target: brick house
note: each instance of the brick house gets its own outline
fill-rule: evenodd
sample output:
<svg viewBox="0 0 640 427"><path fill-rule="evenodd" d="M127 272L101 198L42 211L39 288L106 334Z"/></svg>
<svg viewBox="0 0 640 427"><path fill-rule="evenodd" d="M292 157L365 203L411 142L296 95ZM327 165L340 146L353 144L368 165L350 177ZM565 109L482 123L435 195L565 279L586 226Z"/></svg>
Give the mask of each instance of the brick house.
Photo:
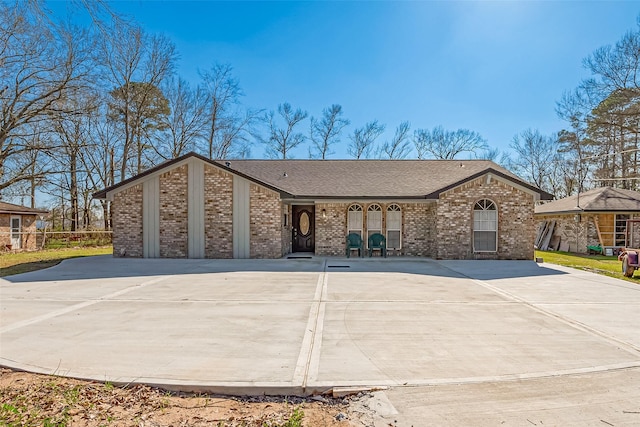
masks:
<svg viewBox="0 0 640 427"><path fill-rule="evenodd" d="M586 254L588 245L595 246L599 244L604 248L611 248L613 253L619 248L625 246L626 230L626 220L640 218L640 192L609 187L600 187L576 195L535 206L535 219L538 229L553 223L552 235L560 244L564 250ZM640 244L640 227L636 226L633 230L633 241L635 245Z"/></svg>
<svg viewBox="0 0 640 427"><path fill-rule="evenodd" d="M0 250L34 250L37 248L36 241L36 221L39 216L47 214L46 210L36 209L4 202L0 201Z"/></svg>
<svg viewBox="0 0 640 427"><path fill-rule="evenodd" d="M279 258L291 253L308 252L323 256L345 256L345 236L351 232L360 234L365 242L371 233L383 233L389 254L449 259L532 259L534 238L534 205L540 198L549 199L550 195L530 185L492 161L474 160L252 160L211 161L191 152L94 194L96 198L112 201L114 255L131 257L212 258Z"/></svg>

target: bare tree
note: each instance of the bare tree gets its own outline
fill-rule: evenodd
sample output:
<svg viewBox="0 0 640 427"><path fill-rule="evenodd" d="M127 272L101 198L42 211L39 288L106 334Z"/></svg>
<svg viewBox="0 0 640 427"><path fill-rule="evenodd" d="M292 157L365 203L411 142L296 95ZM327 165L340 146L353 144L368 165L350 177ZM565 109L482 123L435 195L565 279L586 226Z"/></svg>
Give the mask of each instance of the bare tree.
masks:
<svg viewBox="0 0 640 427"><path fill-rule="evenodd" d="M322 113L322 117L318 119L311 117L310 137L312 142L312 148L316 152L309 155L318 157L324 160L329 154L333 154L330 150L330 146L339 142L339 137L343 129L350 124L349 120L342 117L343 113L342 107L338 104L334 104L329 107L324 109Z"/></svg>
<svg viewBox="0 0 640 427"><path fill-rule="evenodd" d="M376 120L366 123L363 127L355 129L352 135L349 136L351 142L347 150L348 154L356 159L369 158L372 152L374 141L385 131L385 125L380 123Z"/></svg>
<svg viewBox="0 0 640 427"><path fill-rule="evenodd" d="M117 169L116 160L118 156L117 152L121 147L120 134L112 122L103 119L106 113L102 112L98 115L90 116L90 143L81 158L84 169L88 172L87 177L93 189L106 188L116 183L116 179ZM106 200L99 200L102 209L102 213L105 229L111 229L111 216L110 203Z"/></svg>
<svg viewBox="0 0 640 427"><path fill-rule="evenodd" d="M557 116L571 124L569 129L560 130L558 137L558 151L563 159L562 169L566 171L564 175L564 187L557 192L558 196L564 195L568 196L588 188L588 178L591 173L592 159L594 154L595 144L589 137L587 132L588 128L587 121L590 102L583 90L578 89L572 92L565 92L556 105Z"/></svg>
<svg viewBox="0 0 640 427"><path fill-rule="evenodd" d="M266 145L267 152L267 156L271 158L287 159L291 157L290 151L305 142L306 138L303 133L295 131L296 126L308 116L308 113L299 108L294 110L290 103L285 103L278 105L277 111L285 125L281 127L278 123L277 117L273 111L265 114L264 119L268 127L268 138L258 135L259 141Z"/></svg>
<svg viewBox="0 0 640 427"><path fill-rule="evenodd" d="M228 64L214 64L209 70L200 73L202 80L203 88L207 98L206 111L206 125L205 140L203 149L211 159L219 159L237 157L242 157L247 150L254 123L263 112L249 109L242 109L240 101L243 93L238 81L233 74L233 68Z"/></svg>
<svg viewBox="0 0 640 427"><path fill-rule="evenodd" d="M38 124L60 115L74 113L63 108L59 101L65 97L68 91L85 85L90 71L88 46L83 40L86 36L85 32L53 23L48 20L36 2L18 2L12 3L0 3L0 191L21 181L41 179L47 171L41 171L35 176L31 174L37 169L33 163L39 157L28 152L39 149L37 135L33 130L43 128Z"/></svg>
<svg viewBox="0 0 640 427"><path fill-rule="evenodd" d="M126 120L129 124L125 127L130 134L129 145L125 143L123 154L126 159L133 158L136 162L130 165L125 162L121 165L121 173L128 170L130 174L140 173L150 165L145 163L148 158L149 149L153 144L157 132L165 130L168 116L170 112L169 103L160 88L149 83L137 82L132 82L110 91L108 119L121 125ZM150 163L155 163L152 156Z"/></svg>
<svg viewBox="0 0 640 427"><path fill-rule="evenodd" d="M582 82L581 87L588 91L608 94L616 89L635 88L640 88L640 76L638 72L640 65L640 30L627 32L615 45L607 45L597 49L583 61L584 67L592 73L593 77Z"/></svg>
<svg viewBox="0 0 640 427"><path fill-rule="evenodd" d="M543 135L537 130L528 129L513 137L510 147L516 155L508 162L508 167L521 177L537 187L550 192L555 192L557 186L561 184L557 178L558 166L562 161L558 154L558 142L556 136L548 137Z"/></svg>
<svg viewBox="0 0 640 427"><path fill-rule="evenodd" d="M219 143L215 146L218 148L214 152L214 158L222 159L225 158L248 158L251 146L250 136L255 135L254 127L256 123L260 121L263 110L246 109L241 115L234 116L228 119L224 128L219 134Z"/></svg>
<svg viewBox="0 0 640 427"><path fill-rule="evenodd" d="M484 151L485 153L489 148L484 139L479 133L465 129L459 129L455 131L444 130L442 126L438 126L431 130L418 129L414 133L414 142L419 159L423 159L431 157L438 159L454 159L461 153L469 153L477 156Z"/></svg>
<svg viewBox="0 0 640 427"><path fill-rule="evenodd" d="M54 186L57 182L60 186L59 190L67 192L70 205L70 220L71 231L75 231L83 226L89 225L81 221L88 215L80 215L81 210L85 211L90 208L84 205L82 195L89 192L91 188L87 178L87 170L83 167L82 158L91 144L90 125L91 117L97 109L98 101L96 94L89 91L78 91L71 92L65 100L65 104L70 104L68 108L78 111L79 113L66 115L55 118L51 123L52 127L51 136L55 141L49 151L55 165L57 179L51 182ZM58 194L57 188L54 193Z"/></svg>
<svg viewBox="0 0 640 427"><path fill-rule="evenodd" d="M134 173L140 173L144 167L143 154L148 147L144 145L147 131L156 129L156 124L160 122L158 115L168 111L168 105L164 111L163 104L167 103L159 88L164 80L172 74L176 57L175 46L164 36L149 36L137 27L118 22L112 27L112 37L102 39L101 56L113 104L111 117L119 124L123 142L119 160L119 180L125 180L128 170ZM135 160L136 164L130 165L131 159ZM147 122L151 118L152 123Z"/></svg>
<svg viewBox="0 0 640 427"><path fill-rule="evenodd" d="M29 146L31 149L23 151L12 156L7 160L8 170L24 170L24 175L30 178L18 182L5 188L2 194L3 197L20 199L22 205L29 205L34 208L36 207L36 190L42 188L47 182L53 170L52 159L46 152L47 148L52 145L49 141L50 132L44 127L48 123L43 122L29 125L30 129L29 141L24 143L25 146ZM25 202L26 198L30 202Z"/></svg>
<svg viewBox="0 0 640 427"><path fill-rule="evenodd" d="M189 151L196 151L196 146L205 134L206 118L206 93L200 88L192 90L187 82L179 77L177 80L171 79L164 87L163 91L167 96L169 107L169 114L162 116L164 132L162 136L153 147L157 154L163 159L171 159L179 157Z"/></svg>
<svg viewBox="0 0 640 427"><path fill-rule="evenodd" d="M409 138L410 123L406 121L403 122L396 128L395 133L392 139L384 143L380 151L380 157L391 159L403 159L409 154L411 150Z"/></svg>
<svg viewBox="0 0 640 427"><path fill-rule="evenodd" d="M567 178L567 189L571 191L584 188L585 182L591 181L599 185L609 185L635 189L639 183L636 179L640 171L638 164L638 151L640 151L640 30L628 31L615 45L607 45L597 49L583 61L584 67L591 73L590 77L582 81L575 91L565 94L556 107L557 115L569 123L569 128L562 131L560 138L560 149L566 161L572 164L565 169L574 170L573 175Z"/></svg>

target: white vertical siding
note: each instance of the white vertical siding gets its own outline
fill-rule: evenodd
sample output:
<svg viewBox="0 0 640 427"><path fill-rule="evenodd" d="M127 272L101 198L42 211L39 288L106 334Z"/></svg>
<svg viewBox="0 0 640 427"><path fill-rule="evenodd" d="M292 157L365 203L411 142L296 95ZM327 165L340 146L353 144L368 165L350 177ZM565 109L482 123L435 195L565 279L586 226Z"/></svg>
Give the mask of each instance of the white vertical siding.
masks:
<svg viewBox="0 0 640 427"><path fill-rule="evenodd" d="M205 245L204 194L204 166L203 162L195 160L190 163L188 169L188 254L189 258L205 258Z"/></svg>
<svg viewBox="0 0 640 427"><path fill-rule="evenodd" d="M234 258L250 258L250 182L243 178L234 175L233 180L233 254Z"/></svg>
<svg viewBox="0 0 640 427"><path fill-rule="evenodd" d="M143 216L143 257L148 258L156 258L160 256L159 216L159 177L156 176L143 182L143 206L142 210Z"/></svg>

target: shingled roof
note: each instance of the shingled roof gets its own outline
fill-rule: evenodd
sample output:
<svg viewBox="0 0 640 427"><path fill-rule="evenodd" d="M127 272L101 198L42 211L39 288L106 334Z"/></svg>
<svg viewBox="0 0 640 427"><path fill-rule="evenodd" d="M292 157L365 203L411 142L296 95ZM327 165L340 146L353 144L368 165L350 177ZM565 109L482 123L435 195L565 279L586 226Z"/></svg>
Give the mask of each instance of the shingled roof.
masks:
<svg viewBox="0 0 640 427"><path fill-rule="evenodd" d="M0 201L0 213L19 214L42 214L49 212L46 210L38 209L9 203Z"/></svg>
<svg viewBox="0 0 640 427"><path fill-rule="evenodd" d="M229 168L301 198L437 198L439 193L462 182L490 172L537 192L541 191L528 185L515 175L491 161L481 160L289 160L234 160L229 162Z"/></svg>
<svg viewBox="0 0 640 427"><path fill-rule="evenodd" d="M582 212L586 211L597 212L617 211L619 212L640 211L640 192L609 187L601 187L580 193L578 202L578 195L572 196L536 206L535 211L536 214L565 214Z"/></svg>
<svg viewBox="0 0 640 427"><path fill-rule="evenodd" d="M193 152L179 158L171 160L113 186L95 193L94 198L105 198L107 193L148 175L169 167L190 157L195 157L280 192L284 197L325 199L334 198L438 198L440 193L468 181L488 173L503 178L540 195L542 199L551 199L551 195L527 183L507 170L488 160L246 160L212 161Z"/></svg>

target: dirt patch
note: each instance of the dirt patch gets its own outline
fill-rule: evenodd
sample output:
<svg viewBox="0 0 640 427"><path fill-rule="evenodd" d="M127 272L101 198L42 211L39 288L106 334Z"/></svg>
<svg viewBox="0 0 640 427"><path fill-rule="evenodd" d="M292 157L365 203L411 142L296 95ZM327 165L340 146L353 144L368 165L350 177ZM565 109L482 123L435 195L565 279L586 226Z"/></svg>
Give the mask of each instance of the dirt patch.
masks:
<svg viewBox="0 0 640 427"><path fill-rule="evenodd" d="M119 388L107 383L87 382L60 377L40 375L0 368L0 424L12 426L127 426L150 427L160 426L275 427L311 426L316 427L344 427L348 425L348 420L337 421L347 413L347 400L326 398L306 399L295 397L255 397L239 398L223 396L175 394L141 385Z"/></svg>

